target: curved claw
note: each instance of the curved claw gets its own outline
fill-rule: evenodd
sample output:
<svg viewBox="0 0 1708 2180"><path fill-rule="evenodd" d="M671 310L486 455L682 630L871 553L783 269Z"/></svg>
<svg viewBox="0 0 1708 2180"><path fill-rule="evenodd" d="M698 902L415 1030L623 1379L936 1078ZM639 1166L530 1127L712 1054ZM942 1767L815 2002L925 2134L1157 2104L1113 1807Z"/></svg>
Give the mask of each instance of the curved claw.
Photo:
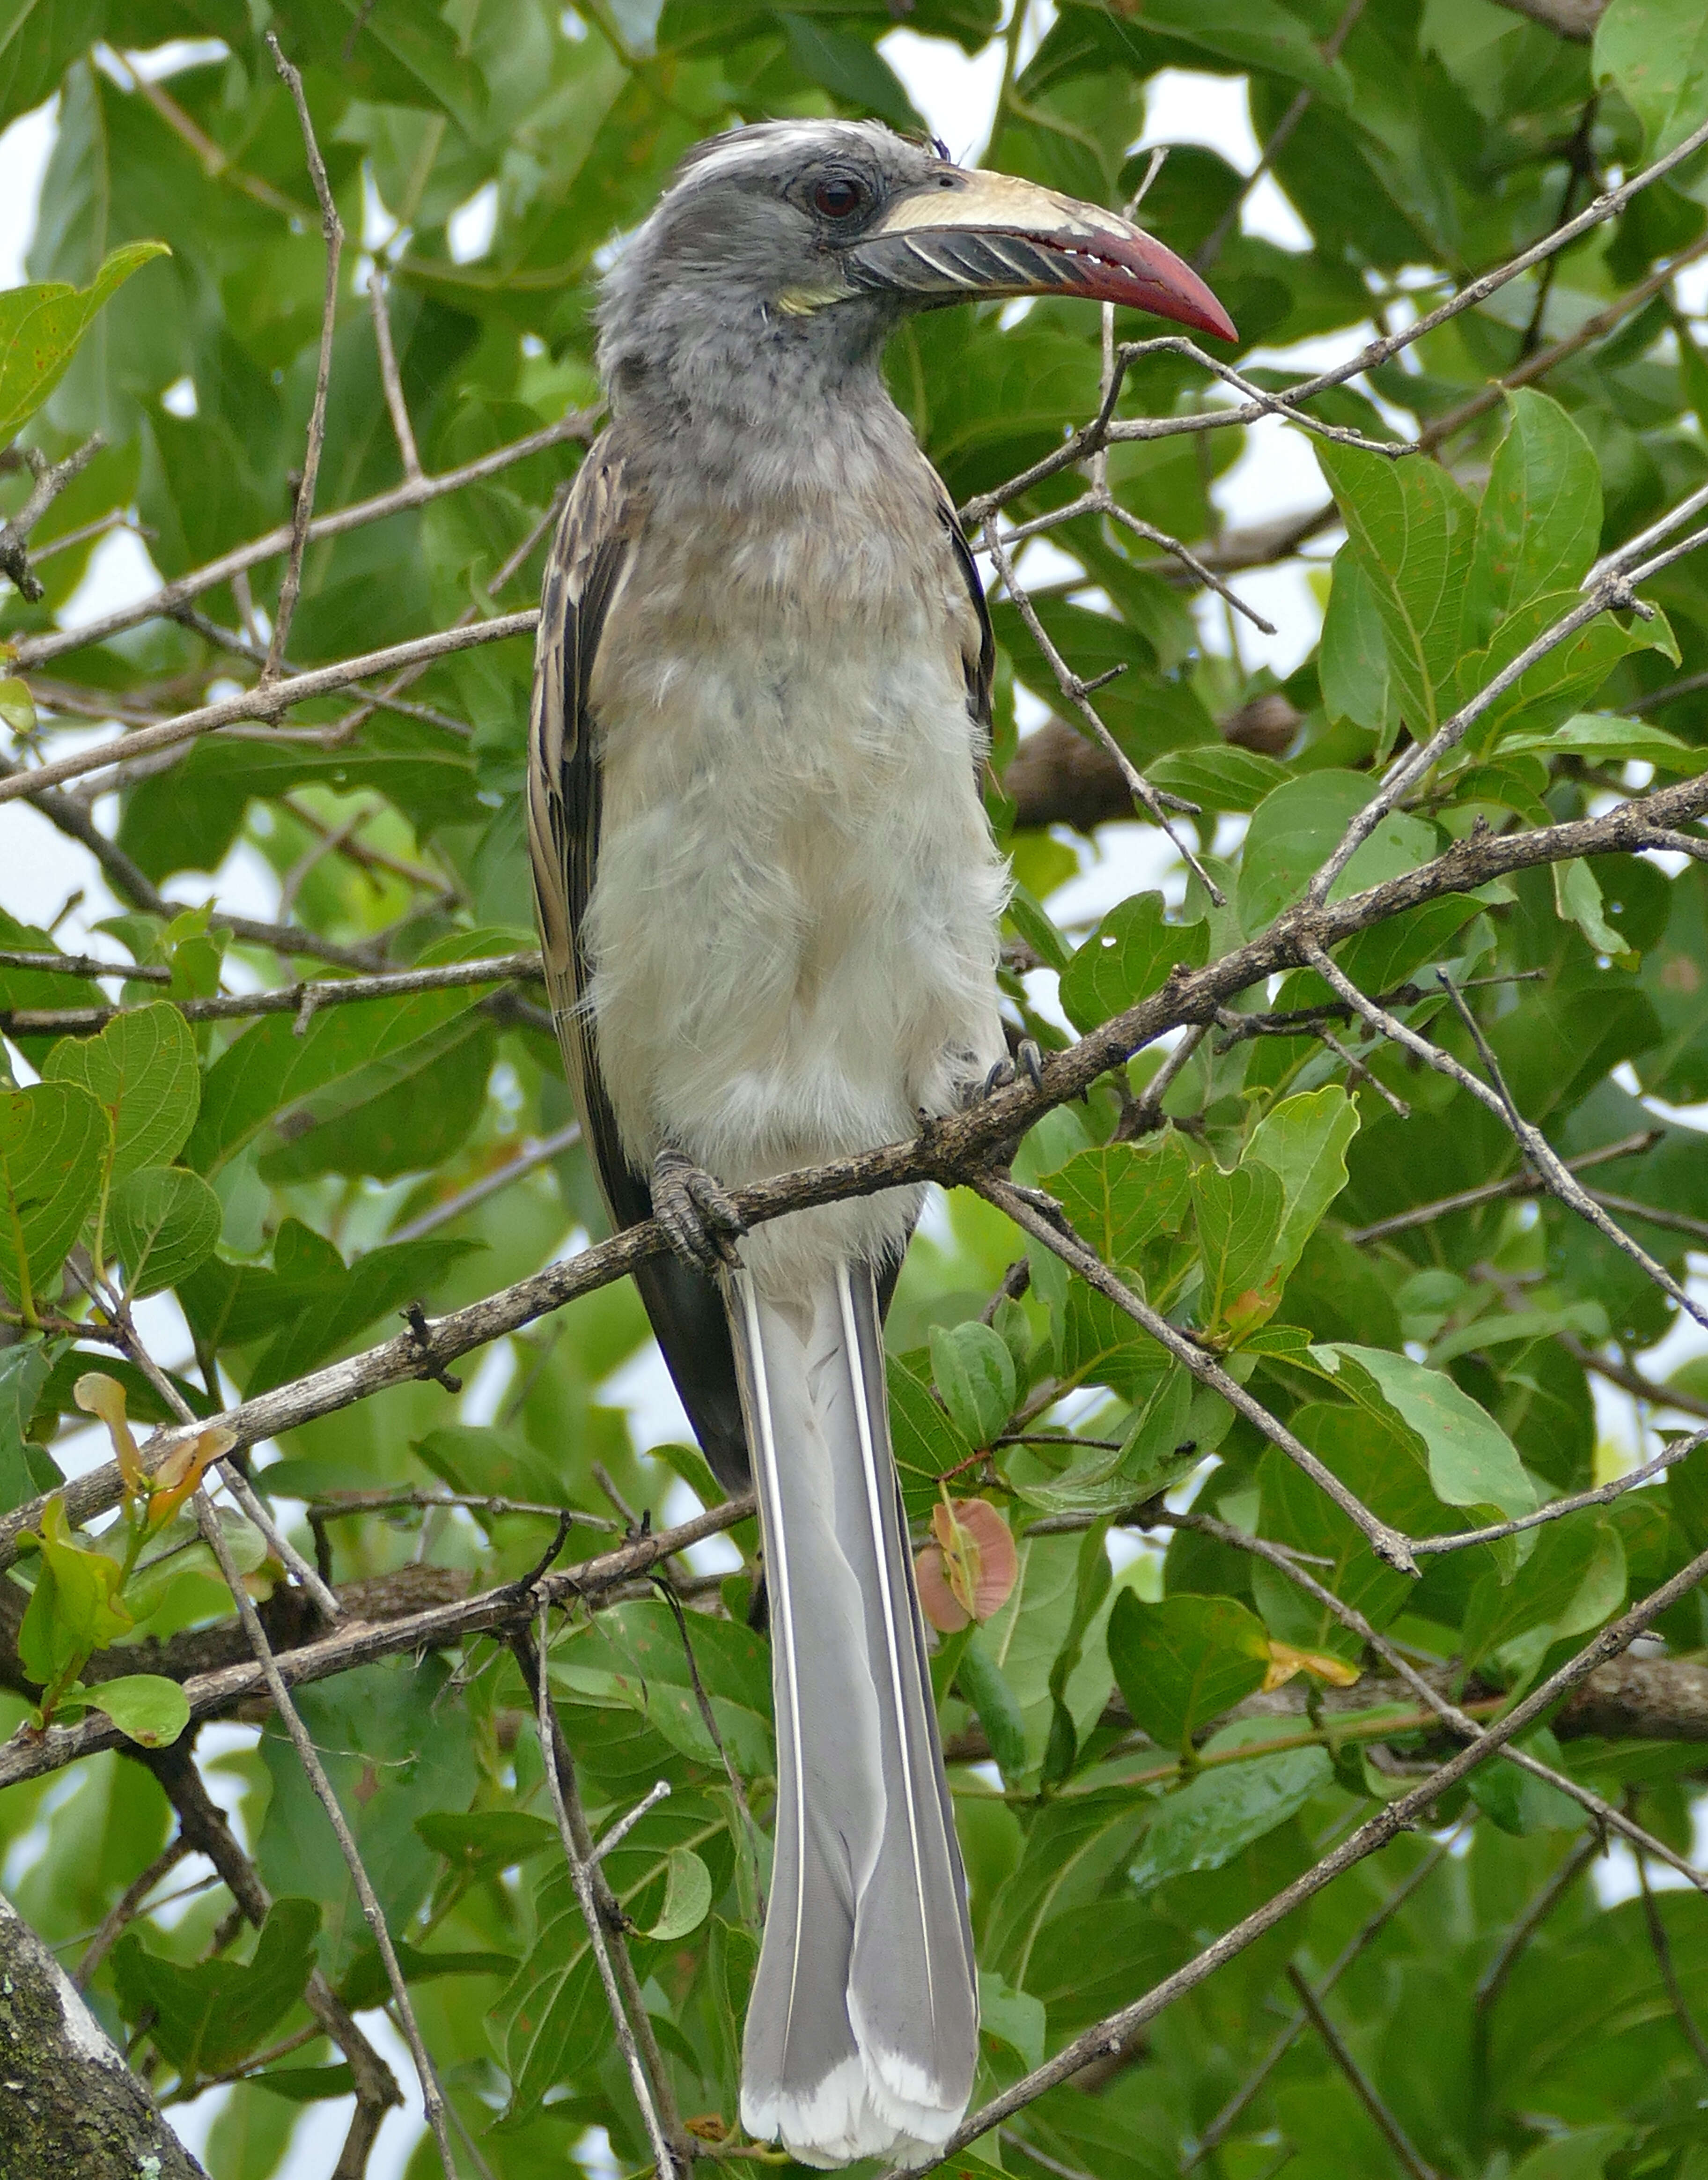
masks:
<svg viewBox="0 0 1708 2180"><path fill-rule="evenodd" d="M716 1179L681 1152L667 1147L655 1159L651 1179L652 1208L678 1257L691 1269L709 1274L739 1263L733 1241L749 1230L730 1199Z"/></svg>
<svg viewBox="0 0 1708 2180"><path fill-rule="evenodd" d="M1016 1056L1019 1071L1024 1073L1035 1091L1041 1093L1044 1088L1043 1060L1040 1046L1035 1039L1029 1037L1022 1039L1018 1046Z"/></svg>

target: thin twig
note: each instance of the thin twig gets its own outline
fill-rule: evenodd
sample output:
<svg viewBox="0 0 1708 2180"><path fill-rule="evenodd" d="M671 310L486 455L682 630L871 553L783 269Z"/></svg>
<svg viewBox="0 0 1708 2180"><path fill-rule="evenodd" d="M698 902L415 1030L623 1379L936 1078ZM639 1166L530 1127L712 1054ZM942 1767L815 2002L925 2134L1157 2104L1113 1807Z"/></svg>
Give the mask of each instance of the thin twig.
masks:
<svg viewBox="0 0 1708 2180"><path fill-rule="evenodd" d="M599 421L599 411L568 411L561 420L454 469L404 483L311 520L306 540L311 545L434 502L558 446L590 440ZM66 652L99 643L145 620L171 614L173 608L288 551L293 526L284 524L121 608L71 630L55 630L19 639L14 671L25 673Z"/></svg>
<svg viewBox="0 0 1708 2180"><path fill-rule="evenodd" d="M524 1150L499 1167L390 1232L388 1241L399 1242L420 1239L461 1217L519 1179L557 1159L580 1140L579 1122L573 1122Z"/></svg>
<svg viewBox="0 0 1708 2180"><path fill-rule="evenodd" d="M178 1812L180 1826L195 1849L207 1857L230 1892L240 1917L258 1930L264 1924L271 1903L269 1894L217 1805L213 1803L183 1739L167 1748L139 1754ZM363 2180L372 2145L388 2110L403 2103L402 2092L388 2064L377 2052L317 1966L311 1973L303 1995L305 2005L350 2064L357 2104L332 2180Z"/></svg>
<svg viewBox="0 0 1708 2180"><path fill-rule="evenodd" d="M1150 1515L1156 1526L1192 1528L1234 1549L1266 1560L1367 1645L1453 1732L1473 1741L1488 1732L1413 1665L1400 1648L1378 1633L1365 1616L1307 1572L1295 1555L1285 1553L1261 1537L1251 1537L1208 1516L1163 1510ZM1558 1772L1524 1750L1508 1744L1501 1749L1503 1759L1574 1800L1599 1824L1617 1830L1634 1845L1641 1844L1700 1891L1708 1893L1708 1875L1634 1823L1624 1813L1564 1773Z"/></svg>
<svg viewBox="0 0 1708 2180"><path fill-rule="evenodd" d="M246 1517L260 1533L274 1558L292 1574L329 1623L343 1616L340 1603L316 1570L281 1533L236 1462L223 1455L213 1467ZM129 1358L140 1368L158 1397L182 1426L195 1433L211 1427L200 1423L137 1332L128 1299L105 1291L97 1282L88 1278L74 1261L69 1268L74 1277L110 1320Z"/></svg>
<svg viewBox="0 0 1708 2180"><path fill-rule="evenodd" d="M1228 2135L1308 2023L1310 2016L1301 2008L1281 2030L1264 2056L1198 2139L1184 2169L1189 2172L1211 2155ZM1393 1918L1434 1874L1452 1851L1452 1841L1438 1842L1408 1878L1397 1886L1343 1947L1314 1988L1319 2002L1326 1996L1344 1974Z"/></svg>
<svg viewBox="0 0 1708 2180"><path fill-rule="evenodd" d="M597 1857L580 1803L572 1757L551 1698L546 1662L548 1640L548 1603L542 1596L538 1607L538 1635L531 1643L524 1634L513 1638L512 1647L535 1702L539 1742L561 1843L617 2038L651 2148L656 2180L675 2180L690 2163L680 2124L670 2109L668 2085L660 2061L657 2074L650 2081L618 1985L596 1885Z"/></svg>
<svg viewBox="0 0 1708 2180"><path fill-rule="evenodd" d="M299 71L286 59L276 34L269 30L265 35L277 74L288 88L296 110L310 178L321 212L326 256L325 286L316 375L301 478L295 493L289 552L261 678L264 684L273 680L281 672L300 588L303 565L326 432L326 417L337 312L339 269L344 231L332 196Z"/></svg>
<svg viewBox="0 0 1708 2180"><path fill-rule="evenodd" d="M1708 1329L1708 1311L1660 1263L1623 1231L1580 1184L1542 1134L1518 1111L1492 1052L1462 995L1444 972L1439 972L1442 983L1466 1024L1491 1081L1486 1084L1457 1060L1365 996L1313 941L1304 949L1311 966L1370 1024L1468 1093L1508 1127L1549 1192L1584 1219L1624 1254L1694 1319Z"/></svg>
<svg viewBox="0 0 1708 2180"><path fill-rule="evenodd" d="M45 595L44 587L30 568L26 549L30 535L49 506L106 444L102 434L96 432L58 465L50 465L37 449L25 449L24 457L35 481L30 492L19 512L0 526L0 575L8 578L26 603L39 603Z"/></svg>
<svg viewBox="0 0 1708 2180"><path fill-rule="evenodd" d="M126 981L170 985L173 972L168 966L118 961L79 955L0 950L0 968L34 971L87 978L117 977Z"/></svg>
<svg viewBox="0 0 1708 2180"><path fill-rule="evenodd" d="M275 1668L289 1687L312 1685L380 1659L441 1648L485 1634L503 1634L526 1623L533 1613L535 1591L542 1591L555 1603L620 1600L651 1593L650 1572L664 1557L752 1517L755 1503L750 1495L720 1505L672 1529L635 1539L594 1558L541 1576L531 1592L511 1584L370 1621L350 1611L331 1632L275 1654ZM102 1714L92 1713L70 1726L51 1726L44 1734L24 1729L0 1748L0 1788L54 1771L105 1748L128 1746L123 1735ZM190 1674L181 1682L193 1721L217 1715L269 1696L269 1679L252 1658ZM697 1577L694 1588L715 1588L723 1577Z"/></svg>
<svg viewBox="0 0 1708 2180"><path fill-rule="evenodd" d="M991 491L975 497L959 510L964 526L975 526L1045 480L1072 466L1116 437L1149 438L1248 424L1269 413L1295 415L1300 404L1379 366L1467 310L1476 308L1502 287L1624 211L1634 196L1694 157L1708 141L1708 124L1704 124L1668 153L1594 200L1584 211L1505 263L1468 283L1447 300L1397 333L1381 335L1337 365L1288 387L1280 396L1261 395L1226 410L1112 427L1112 405L1039 461ZM1312 526L1332 518L1332 510L1303 518Z"/></svg>
<svg viewBox="0 0 1708 2180"><path fill-rule="evenodd" d="M157 1883L195 1849L180 1831L131 1884L95 1932L73 1973L72 1981L79 1991L85 1990L111 1946L140 1911Z"/></svg>
<svg viewBox="0 0 1708 2180"><path fill-rule="evenodd" d="M1705 2072L1708 2072L1708 2042L1695 2019L1678 1978L1670 1942L1650 1886L1645 1854L1639 1849L1635 1858L1649 1938L1661 1979L1683 2034Z"/></svg>
<svg viewBox="0 0 1708 2180"><path fill-rule="evenodd" d="M589 1858L594 1863L600 1862L618 1847L636 1824L672 1792L668 1781L660 1780L649 1791L645 1797L624 1815L610 1825L594 1846Z"/></svg>
<svg viewBox="0 0 1708 2180"><path fill-rule="evenodd" d="M1046 1247L1139 1324L1200 1382L1219 1394L1292 1460L1354 1522L1383 1562L1407 1573L1417 1573L1409 1539L1374 1515L1297 1437L1222 1368L1213 1355L1170 1324L1107 1268L1071 1227L1057 1206L1045 1211L1035 1191L1022 1191L1005 1180L989 1175L973 1181L977 1192Z"/></svg>
<svg viewBox="0 0 1708 2180"><path fill-rule="evenodd" d="M1657 1409L1668 1408L1708 1421L1708 1400L1686 1391L1656 1383L1621 1362L1593 1351L1570 1335L1563 1332L1554 1335L1557 1344L1584 1368Z"/></svg>
<svg viewBox="0 0 1708 2180"><path fill-rule="evenodd" d="M363 680L487 643L531 634L538 619L536 608L443 630L337 663L285 676L147 728L139 729L65 757L0 777L0 803L39 792L152 751L171 747L232 724L277 719L296 703L349 686Z"/></svg>
<svg viewBox="0 0 1708 2180"><path fill-rule="evenodd" d="M1413 2180L1436 2180L1436 2177L1410 2141L1398 2119L1359 2064L1325 2012L1317 1996L1295 1964L1289 1962L1284 1973L1301 2006L1336 2065Z"/></svg>
<svg viewBox="0 0 1708 2180"><path fill-rule="evenodd" d="M1448 1536L1413 1539L1413 1550L1420 1556L1438 1555L1497 1541L1589 1507L1608 1504L1633 1489L1644 1485L1693 1452L1708 1439L1708 1429L1672 1444L1652 1462L1605 1484L1563 1499L1553 1500L1538 1511L1511 1521Z"/></svg>
<svg viewBox="0 0 1708 2180"><path fill-rule="evenodd" d="M445 2100L421 2034L382 1909L321 1757L290 1696L274 1653L231 1552L217 1513L204 1492L197 1491L193 1503L200 1530L220 1566L275 1706L311 1786L330 1823L386 1975L418 2076L426 2114L447 2180L457 2180L457 2167L447 2125Z"/></svg>
<svg viewBox="0 0 1708 2180"><path fill-rule="evenodd" d="M1359 1246L1431 1223L1436 1219L1495 1201L1546 1192L1545 1184L1538 1175L1520 1172L1501 1181L1487 1183L1442 1197L1350 1231L1345 1238ZM1655 1127L1564 1161L1571 1172L1580 1173L1615 1160L1646 1153L1661 1140L1666 1131Z"/></svg>
<svg viewBox="0 0 1708 2180"><path fill-rule="evenodd" d="M1305 86L1294 96L1262 146L1258 162L1193 258L1193 268L1201 275L1207 274L1239 218L1244 206L1260 179L1269 173L1313 102L1314 92ZM1332 65L1363 13L1367 0L1348 0L1341 18L1317 48L1324 63Z"/></svg>
<svg viewBox="0 0 1708 2180"><path fill-rule="evenodd" d="M1089 699L1092 685L1083 681L1068 665L1046 631L1030 597L1018 581L1012 562L1002 542L992 534L987 540L992 561L1008 593L1056 677L1062 691L1117 765L1134 799L1166 834L1217 906L1224 905L1223 898L1189 846L1185 844L1169 823L1169 811L1195 815L1196 806L1152 787L1122 748Z"/></svg>
<svg viewBox="0 0 1708 2180"><path fill-rule="evenodd" d="M393 344L388 310L388 276L376 261L370 270L368 290L383 391L406 477L415 482L424 475L406 403Z"/></svg>

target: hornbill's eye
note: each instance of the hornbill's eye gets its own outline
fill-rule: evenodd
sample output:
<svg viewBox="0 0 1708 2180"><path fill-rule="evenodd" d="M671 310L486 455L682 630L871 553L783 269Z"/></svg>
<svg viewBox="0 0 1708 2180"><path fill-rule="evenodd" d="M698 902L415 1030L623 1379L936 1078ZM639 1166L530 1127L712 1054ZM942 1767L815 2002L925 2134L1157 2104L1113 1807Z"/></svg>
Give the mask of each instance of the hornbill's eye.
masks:
<svg viewBox="0 0 1708 2180"><path fill-rule="evenodd" d="M813 188L811 200L814 208L824 217L835 220L844 220L862 209L867 201L867 190L858 182L844 178L822 180Z"/></svg>

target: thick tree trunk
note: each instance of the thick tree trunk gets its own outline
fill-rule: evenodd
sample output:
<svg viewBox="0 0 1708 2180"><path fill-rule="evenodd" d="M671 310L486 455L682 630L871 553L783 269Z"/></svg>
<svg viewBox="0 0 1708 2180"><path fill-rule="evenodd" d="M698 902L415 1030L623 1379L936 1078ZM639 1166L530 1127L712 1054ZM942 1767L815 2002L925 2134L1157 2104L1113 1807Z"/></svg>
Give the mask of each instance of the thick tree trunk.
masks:
<svg viewBox="0 0 1708 2180"><path fill-rule="evenodd" d="M141 2081L131 2072L45 1945L0 1896L0 2180L206 2180L202 2168L173 2135Z"/></svg>

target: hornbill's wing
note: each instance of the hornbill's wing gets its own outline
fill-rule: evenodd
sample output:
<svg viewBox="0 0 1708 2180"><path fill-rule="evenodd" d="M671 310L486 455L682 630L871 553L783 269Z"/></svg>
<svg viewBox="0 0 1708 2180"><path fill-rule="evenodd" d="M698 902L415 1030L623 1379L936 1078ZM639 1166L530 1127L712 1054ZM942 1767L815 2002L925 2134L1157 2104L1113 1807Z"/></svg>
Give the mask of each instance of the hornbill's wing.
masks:
<svg viewBox="0 0 1708 2180"><path fill-rule="evenodd" d="M598 731L588 702L594 662L607 614L626 577L645 509L624 481L623 458L606 439L595 443L576 479L553 541L544 577L532 698L528 790L530 845L546 976L563 1060L600 1186L616 1229L636 1225L652 1215L649 1183L626 1157L600 1070L596 1026L585 1001L590 976L583 926L596 870L601 821L601 770ZM722 1301L712 1282L670 1254L650 1258L634 1275L678 1393L712 1469L732 1494L748 1489L748 1463L733 1354Z"/></svg>
<svg viewBox="0 0 1708 2180"><path fill-rule="evenodd" d="M544 578L532 700L528 794L530 845L546 980L566 1069L598 1180L615 1228L630 1226L651 1216L650 1186L627 1159L599 1069L596 1025L585 1003L589 974L582 928L594 882L599 845L601 777L598 733L588 703L593 665L606 616L625 578L644 511L607 438L594 445L576 479L553 541ZM714 1472L731 1492L748 1488L747 1454L733 1353L721 1299L711 1282L672 1256L659 1256L637 1269L634 1279L684 1407ZM965 580L978 641L964 651L969 714L988 734L995 644L980 581L947 493L940 487L939 513ZM899 1263L879 1272L880 1305L887 1312Z"/></svg>

